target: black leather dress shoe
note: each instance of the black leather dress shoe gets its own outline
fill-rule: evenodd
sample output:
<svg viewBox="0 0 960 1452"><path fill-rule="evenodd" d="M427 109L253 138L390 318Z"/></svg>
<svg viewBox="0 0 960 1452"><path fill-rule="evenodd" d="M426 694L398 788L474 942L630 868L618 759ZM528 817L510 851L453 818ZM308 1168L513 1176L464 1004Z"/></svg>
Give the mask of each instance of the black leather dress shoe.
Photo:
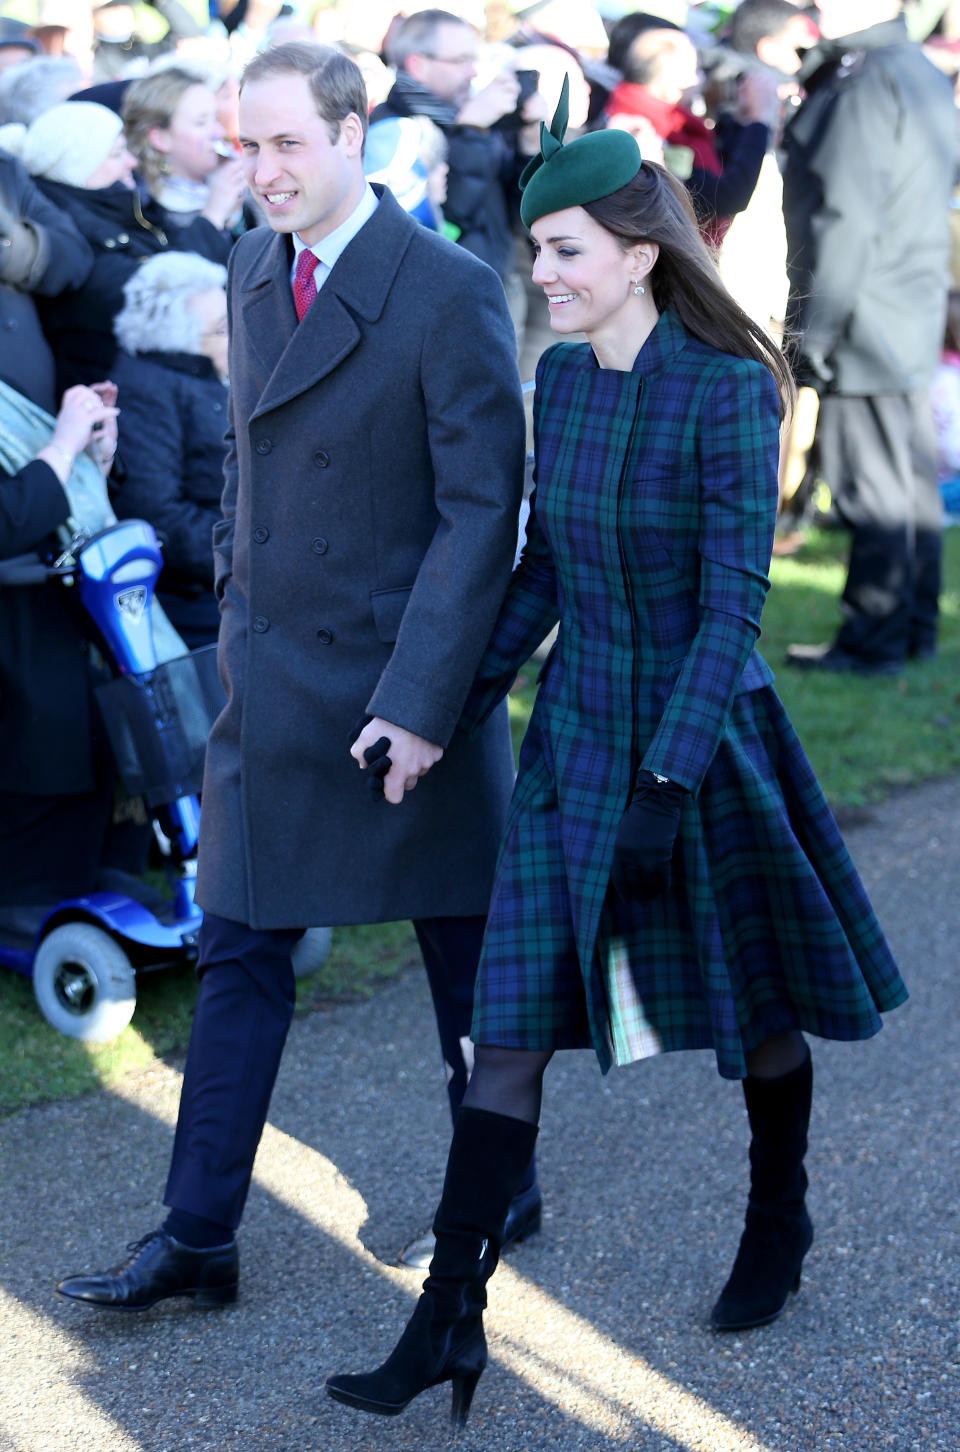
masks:
<svg viewBox="0 0 960 1452"><path fill-rule="evenodd" d="M835 645L823 644L795 644L788 646L785 656L786 663L795 668L833 673L842 673L886 677L898 675L904 662L895 660L873 660L853 654Z"/></svg>
<svg viewBox="0 0 960 1452"><path fill-rule="evenodd" d="M156 1230L128 1247L131 1254L127 1261L105 1273L71 1277L56 1286L56 1294L67 1300L96 1308L131 1312L145 1310L164 1299L181 1296L192 1298L197 1307L218 1307L236 1300L238 1284L238 1249L235 1241L209 1249L195 1249L185 1246L163 1230Z"/></svg>
<svg viewBox="0 0 960 1452"><path fill-rule="evenodd" d="M539 1185L535 1183L517 1194L511 1203L505 1224L501 1251L505 1251L511 1246L519 1243L540 1230L542 1217L542 1200ZM398 1257L398 1265L419 1270L428 1269L435 1249L435 1238L432 1230L404 1248Z"/></svg>

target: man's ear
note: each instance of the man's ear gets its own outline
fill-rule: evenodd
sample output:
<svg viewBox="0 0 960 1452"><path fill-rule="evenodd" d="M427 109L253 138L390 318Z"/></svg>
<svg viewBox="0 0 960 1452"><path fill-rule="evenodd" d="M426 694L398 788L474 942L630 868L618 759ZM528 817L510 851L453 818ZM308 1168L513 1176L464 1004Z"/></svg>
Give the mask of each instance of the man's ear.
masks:
<svg viewBox="0 0 960 1452"><path fill-rule="evenodd" d="M359 116L352 112L340 121L340 135L345 144L346 151L348 156L361 155L365 139L365 134L363 124Z"/></svg>
<svg viewBox="0 0 960 1452"><path fill-rule="evenodd" d="M423 63L426 58L415 52L408 55L404 61L402 69L406 71L412 79L416 81L420 84L424 84L424 68Z"/></svg>

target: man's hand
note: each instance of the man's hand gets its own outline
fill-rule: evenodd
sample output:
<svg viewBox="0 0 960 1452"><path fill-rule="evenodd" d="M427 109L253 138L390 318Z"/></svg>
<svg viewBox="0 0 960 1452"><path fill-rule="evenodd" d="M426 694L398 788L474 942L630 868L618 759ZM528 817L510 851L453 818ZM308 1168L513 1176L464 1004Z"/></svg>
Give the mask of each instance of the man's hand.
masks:
<svg viewBox="0 0 960 1452"><path fill-rule="evenodd" d="M379 718L373 718L362 730L352 745L350 753L362 769L368 769L364 752L385 737L390 741L389 757L392 764L383 779L384 797L390 804L397 805L402 801L404 793L414 789L417 783L444 754L442 748L403 728Z"/></svg>
<svg viewBox="0 0 960 1452"><path fill-rule="evenodd" d="M509 115L516 109L520 89L516 74L508 69L496 75L490 83L467 101L456 116L456 124L486 129L505 116Z"/></svg>

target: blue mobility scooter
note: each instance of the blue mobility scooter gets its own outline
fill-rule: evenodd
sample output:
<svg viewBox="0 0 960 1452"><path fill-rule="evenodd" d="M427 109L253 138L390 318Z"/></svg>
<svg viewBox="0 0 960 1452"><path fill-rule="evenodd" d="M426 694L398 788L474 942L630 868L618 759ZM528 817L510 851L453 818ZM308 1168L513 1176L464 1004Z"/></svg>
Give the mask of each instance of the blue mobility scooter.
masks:
<svg viewBox="0 0 960 1452"><path fill-rule="evenodd" d="M157 656L151 605L163 558L154 529L142 520L113 523L90 537L78 536L54 564L46 565L33 555L0 562L0 586L75 587L94 641L112 676L96 689L119 776L128 794L143 798L166 859L171 897L152 890L100 891L58 903L38 913L28 938L0 943L0 964L31 978L39 1008L54 1028L77 1039L100 1043L113 1037L129 1023L136 1003L136 973L195 959L201 912L194 902L200 787L206 737L223 700L212 645L163 662ZM330 929L311 929L296 950L294 967L299 977L319 967L329 951Z"/></svg>

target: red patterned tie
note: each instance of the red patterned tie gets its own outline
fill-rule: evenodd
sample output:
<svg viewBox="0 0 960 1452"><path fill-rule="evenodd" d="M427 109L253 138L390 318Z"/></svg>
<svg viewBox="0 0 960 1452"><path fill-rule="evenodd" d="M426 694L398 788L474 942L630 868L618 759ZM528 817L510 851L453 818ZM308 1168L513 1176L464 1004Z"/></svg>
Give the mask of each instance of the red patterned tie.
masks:
<svg viewBox="0 0 960 1452"><path fill-rule="evenodd" d="M311 250L304 248L298 255L293 286L293 295L298 321L302 320L316 294L316 288L313 276L319 260Z"/></svg>

